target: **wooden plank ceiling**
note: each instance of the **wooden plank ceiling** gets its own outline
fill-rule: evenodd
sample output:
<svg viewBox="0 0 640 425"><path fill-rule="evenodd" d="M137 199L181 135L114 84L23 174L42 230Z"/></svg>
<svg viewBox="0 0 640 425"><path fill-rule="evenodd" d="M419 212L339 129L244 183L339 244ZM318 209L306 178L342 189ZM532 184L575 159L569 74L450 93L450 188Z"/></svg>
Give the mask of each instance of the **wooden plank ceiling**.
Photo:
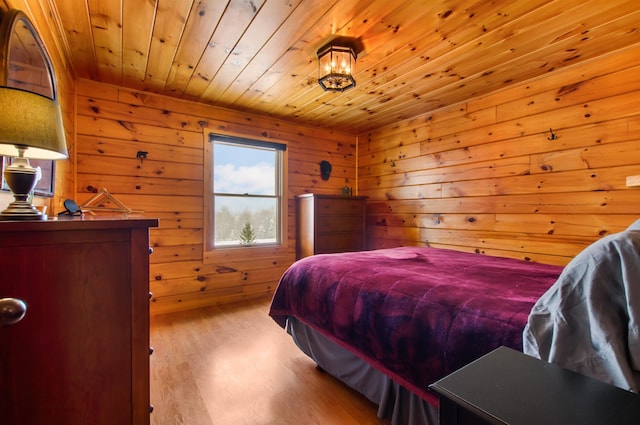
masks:
<svg viewBox="0 0 640 425"><path fill-rule="evenodd" d="M64 35L61 44L76 76L195 101L353 132L367 131L544 74L640 42L640 3L636 0L530 0L522 1L450 0L198 0L47 0ZM325 92L317 85L317 49L337 35L360 37L365 47L356 64L357 87L343 93Z"/></svg>

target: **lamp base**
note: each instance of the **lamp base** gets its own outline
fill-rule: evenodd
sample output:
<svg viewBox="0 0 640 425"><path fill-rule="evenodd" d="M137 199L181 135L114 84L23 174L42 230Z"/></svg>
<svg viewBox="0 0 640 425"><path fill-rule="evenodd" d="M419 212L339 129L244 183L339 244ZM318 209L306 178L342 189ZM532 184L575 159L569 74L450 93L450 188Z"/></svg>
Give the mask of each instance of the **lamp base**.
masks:
<svg viewBox="0 0 640 425"><path fill-rule="evenodd" d="M7 208L0 213L0 221L7 221L20 220L24 221L31 220L45 220L46 216L39 211L28 201L30 193L36 184L37 178L37 172L30 164L27 158L24 157L25 148L21 146L16 146L19 152L19 156L14 159L12 164L5 168L4 174L5 180L13 193L15 200L9 204Z"/></svg>
<svg viewBox="0 0 640 425"><path fill-rule="evenodd" d="M4 211L0 212L0 221L18 221L41 220L46 220L47 216L38 211L30 202L17 200L9 204L9 205Z"/></svg>

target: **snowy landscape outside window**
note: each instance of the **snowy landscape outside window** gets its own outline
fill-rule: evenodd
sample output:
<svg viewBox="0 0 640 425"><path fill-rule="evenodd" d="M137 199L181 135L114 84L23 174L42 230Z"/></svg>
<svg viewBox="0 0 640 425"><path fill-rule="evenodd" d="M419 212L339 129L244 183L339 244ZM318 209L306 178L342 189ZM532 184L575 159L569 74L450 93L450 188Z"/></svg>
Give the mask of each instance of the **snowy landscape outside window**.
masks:
<svg viewBox="0 0 640 425"><path fill-rule="evenodd" d="M213 181L212 185L213 219L213 246L217 248L239 246L280 244L282 236L281 216L282 206L282 154L287 146L283 144L215 135L210 135L213 146Z"/></svg>

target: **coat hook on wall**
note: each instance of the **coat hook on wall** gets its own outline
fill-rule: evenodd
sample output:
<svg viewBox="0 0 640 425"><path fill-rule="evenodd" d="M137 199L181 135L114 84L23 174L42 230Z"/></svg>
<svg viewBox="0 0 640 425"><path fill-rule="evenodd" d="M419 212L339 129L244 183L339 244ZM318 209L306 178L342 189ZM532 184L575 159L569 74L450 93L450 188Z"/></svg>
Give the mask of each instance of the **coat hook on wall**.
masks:
<svg viewBox="0 0 640 425"><path fill-rule="evenodd" d="M148 153L147 151L138 151L136 155L136 158L140 159L141 163L142 163L144 159L147 159Z"/></svg>
<svg viewBox="0 0 640 425"><path fill-rule="evenodd" d="M557 140L558 138L558 137L553 131L551 127L550 130L550 137L549 137L546 139L551 141L553 140Z"/></svg>

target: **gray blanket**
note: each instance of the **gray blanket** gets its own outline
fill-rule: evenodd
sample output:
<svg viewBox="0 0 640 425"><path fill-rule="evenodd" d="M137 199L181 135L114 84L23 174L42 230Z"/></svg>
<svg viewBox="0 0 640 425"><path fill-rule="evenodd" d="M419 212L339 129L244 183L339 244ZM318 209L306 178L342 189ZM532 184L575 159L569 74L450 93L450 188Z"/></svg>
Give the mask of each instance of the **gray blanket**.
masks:
<svg viewBox="0 0 640 425"><path fill-rule="evenodd" d="M556 282L534 305L523 333L523 351L527 354L625 389L637 392L640 388L640 336L639 332L640 308L640 219L623 232L607 236L590 245L567 265Z"/></svg>

